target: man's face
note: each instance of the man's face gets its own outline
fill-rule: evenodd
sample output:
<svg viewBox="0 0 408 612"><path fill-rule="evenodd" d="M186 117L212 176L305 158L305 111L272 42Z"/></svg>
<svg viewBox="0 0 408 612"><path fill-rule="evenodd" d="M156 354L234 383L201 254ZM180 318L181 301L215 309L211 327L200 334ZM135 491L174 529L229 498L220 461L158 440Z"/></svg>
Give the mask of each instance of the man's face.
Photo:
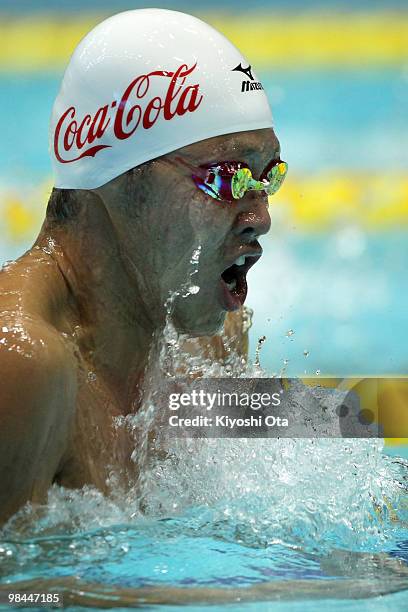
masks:
<svg viewBox="0 0 408 612"><path fill-rule="evenodd" d="M175 162L177 157L195 167L215 162L232 161L246 162L256 180L271 160L279 158L279 142L271 128L216 137L185 147L134 170L130 182L121 194L127 205L118 207L127 214L114 217L122 242L131 280L138 288L135 308L142 308L154 327L161 325L165 314L164 306L170 295L179 292L174 298L172 320L179 331L195 335L210 335L216 333L222 325L227 311L239 308L246 298L246 272L257 261L262 251L257 239L271 228L266 192L248 191L243 198L232 203L217 201L196 187L191 177L193 172L186 166Z"/></svg>

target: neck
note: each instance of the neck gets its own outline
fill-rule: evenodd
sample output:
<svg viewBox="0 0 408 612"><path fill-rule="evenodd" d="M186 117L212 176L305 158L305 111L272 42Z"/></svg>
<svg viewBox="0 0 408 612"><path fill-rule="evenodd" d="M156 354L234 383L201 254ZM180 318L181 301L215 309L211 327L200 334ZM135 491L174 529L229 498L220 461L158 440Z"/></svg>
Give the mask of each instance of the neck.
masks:
<svg viewBox="0 0 408 612"><path fill-rule="evenodd" d="M147 315L137 284L137 280L133 278L108 213L103 206L92 207L84 205L84 210L80 212L79 219L60 225L45 223L35 245L44 249L54 261L63 278L71 307L67 316L82 356L88 365L109 387L124 413L134 410L137 403L137 389L143 379L150 351L153 350L153 338L158 336L161 330L154 329Z"/></svg>

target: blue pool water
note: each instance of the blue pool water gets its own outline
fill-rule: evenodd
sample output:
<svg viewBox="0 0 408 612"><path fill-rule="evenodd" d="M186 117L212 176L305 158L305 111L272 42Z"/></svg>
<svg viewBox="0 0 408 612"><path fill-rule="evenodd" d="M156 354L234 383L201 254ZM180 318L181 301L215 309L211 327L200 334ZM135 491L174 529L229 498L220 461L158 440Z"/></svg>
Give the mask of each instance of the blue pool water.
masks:
<svg viewBox="0 0 408 612"><path fill-rule="evenodd" d="M249 295L247 301L254 311L254 320L251 336L253 354L258 338L264 335L268 338L261 351L261 363L270 372L294 375L315 374L344 376L406 374L408 367L406 344L408 337L408 285L403 281L408 255L408 237L406 231L365 234L357 229L341 228L323 235L299 236L294 232L282 236L274 231L261 241L264 249L264 259L249 273ZM354 255L349 251L344 252L343 243L349 237L359 241L359 252ZM295 332L288 336L289 329Z"/></svg>
<svg viewBox="0 0 408 612"><path fill-rule="evenodd" d="M175 462L169 459L150 473L144 497L145 511L140 515L137 499L131 494L123 501L118 496L108 500L91 488L69 492L55 487L51 490L47 507L25 510L12 519L0 533L0 584L16 585L20 581L39 580L63 585L66 577L81 584L93 584L93 593L98 592L98 585L119 589L149 587L252 589L269 583L282 590L277 602L229 605L226 609L241 610L299 609L296 600L307 606L308 594L297 581L305 581L315 587L326 583L334 592L302 609L333 609L353 612L360 610L404 609L408 601L408 532L402 523L393 523L382 500L386 499L402 521L407 519L407 510L401 510L401 494L390 479L392 475L403 483L406 476L399 465L383 458L378 443L345 441L274 441L254 445L247 441L216 441L209 444L195 444L195 455L186 454L182 446L173 448ZM370 499L384 506L374 514ZM342 599L350 589L354 596L351 600ZM159 492L156 486L162 477L165 481ZM330 456L336 456L335 465L330 465ZM189 605L188 611L201 608ZM289 596L296 601L284 603Z"/></svg>

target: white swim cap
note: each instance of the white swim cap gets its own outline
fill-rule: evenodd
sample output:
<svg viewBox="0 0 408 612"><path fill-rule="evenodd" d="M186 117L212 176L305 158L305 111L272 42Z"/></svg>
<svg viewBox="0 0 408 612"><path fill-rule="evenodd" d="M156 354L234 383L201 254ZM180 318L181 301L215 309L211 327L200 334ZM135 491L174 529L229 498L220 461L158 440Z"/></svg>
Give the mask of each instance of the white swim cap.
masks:
<svg viewBox="0 0 408 612"><path fill-rule="evenodd" d="M220 33L199 19L184 13L161 9L140 9L121 13L107 19L93 29L77 46L64 75L61 88L54 104L50 126L50 149L55 175L55 186L59 188L91 189L102 185L131 168L182 147L218 135L271 127L272 115L265 93L251 66L235 47Z"/></svg>

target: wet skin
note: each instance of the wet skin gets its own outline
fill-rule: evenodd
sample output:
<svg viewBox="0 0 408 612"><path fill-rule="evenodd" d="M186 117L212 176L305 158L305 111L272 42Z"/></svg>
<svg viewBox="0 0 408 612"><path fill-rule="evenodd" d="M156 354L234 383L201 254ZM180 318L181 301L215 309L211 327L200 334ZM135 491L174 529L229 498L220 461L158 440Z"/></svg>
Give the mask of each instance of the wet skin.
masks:
<svg viewBox="0 0 408 612"><path fill-rule="evenodd" d="M153 363L155 347L165 324L164 304L169 295L189 278L191 253L201 244L198 272L193 278L200 291L196 294L175 300L172 318L178 330L200 338L201 346L209 350L209 338L218 332L225 321L226 309L220 289L220 274L241 255L260 251L257 238L269 230L270 220L265 193L250 192L232 206L217 202L196 188L189 171L174 164L174 153L146 164L96 190L79 192L81 212L73 219L58 225L47 218L33 247L0 275L0 369L2 376L0 395L0 521L4 521L28 500L41 503L53 481L72 488L91 484L107 492L106 478L111 467L126 486L135 476L135 464L129 459L135 445L127 432L112 428L112 417L135 412L140 404L140 391L144 387L149 352ZM272 128L217 137L180 149L175 153L193 165L225 160L246 161L256 178L273 158L279 158L279 144ZM241 310L227 316L226 331L235 337L240 351L245 340L240 331ZM212 356L222 358L222 348L216 337L211 343Z"/></svg>

